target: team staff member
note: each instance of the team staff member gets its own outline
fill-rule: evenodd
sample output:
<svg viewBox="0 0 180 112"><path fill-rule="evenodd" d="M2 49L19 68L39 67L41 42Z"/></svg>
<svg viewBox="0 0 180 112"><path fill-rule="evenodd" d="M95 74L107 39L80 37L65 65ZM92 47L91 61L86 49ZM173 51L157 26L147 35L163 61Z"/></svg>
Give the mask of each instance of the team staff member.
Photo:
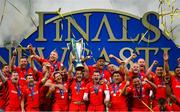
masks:
<svg viewBox="0 0 180 112"><path fill-rule="evenodd" d="M86 91L85 91L83 99L86 101L90 100L88 101L90 102L88 107L88 111L105 111L104 103L105 104L107 104L109 101L110 97L108 87L106 84L100 84L100 72L98 71L94 71L92 78L93 80L92 82L88 83L86 87L87 87ZM89 95L89 99L88 97Z"/></svg>

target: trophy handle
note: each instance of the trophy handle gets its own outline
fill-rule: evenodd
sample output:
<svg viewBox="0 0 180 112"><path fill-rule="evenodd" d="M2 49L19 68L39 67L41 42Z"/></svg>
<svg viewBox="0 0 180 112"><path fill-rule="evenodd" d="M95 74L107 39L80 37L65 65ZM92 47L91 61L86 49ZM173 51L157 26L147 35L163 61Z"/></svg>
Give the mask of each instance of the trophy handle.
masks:
<svg viewBox="0 0 180 112"><path fill-rule="evenodd" d="M84 58L85 50L85 44L83 42L83 48L82 55Z"/></svg>

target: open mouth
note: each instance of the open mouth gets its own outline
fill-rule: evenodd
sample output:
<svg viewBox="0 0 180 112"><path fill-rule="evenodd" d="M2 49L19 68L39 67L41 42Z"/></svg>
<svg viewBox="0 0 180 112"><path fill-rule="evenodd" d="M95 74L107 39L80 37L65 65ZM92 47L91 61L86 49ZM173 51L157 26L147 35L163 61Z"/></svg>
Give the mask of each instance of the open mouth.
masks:
<svg viewBox="0 0 180 112"><path fill-rule="evenodd" d="M14 78L15 81L19 80L17 79L19 78Z"/></svg>
<svg viewBox="0 0 180 112"><path fill-rule="evenodd" d="M82 79L82 77L81 76L77 76L77 79Z"/></svg>

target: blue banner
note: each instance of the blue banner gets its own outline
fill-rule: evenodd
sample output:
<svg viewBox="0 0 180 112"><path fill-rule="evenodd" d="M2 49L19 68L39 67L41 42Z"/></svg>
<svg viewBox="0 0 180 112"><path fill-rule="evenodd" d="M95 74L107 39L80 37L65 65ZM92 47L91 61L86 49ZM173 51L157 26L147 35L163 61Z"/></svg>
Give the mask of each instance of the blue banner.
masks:
<svg viewBox="0 0 180 112"><path fill-rule="evenodd" d="M104 55L107 61L117 64L113 59L109 59L108 55L112 54L122 59L129 57L133 52L137 54L137 58L132 61L136 62L138 58L145 58L148 67L154 60L158 60L161 65L163 65L163 53L167 51L169 55L169 61L171 71L177 64L177 58L179 57L180 51L173 42L173 41L168 38L163 31L160 30L159 25L159 17L158 13L154 12L148 12L144 14L142 18L137 17L133 15L123 12L113 10L97 9L91 9L87 10L83 10L67 13L62 15L56 12L37 12L39 19L39 26L35 32L34 30L31 34L24 38L20 44L26 49L26 46L31 43L35 48L36 53L41 56L47 58L52 50L56 49L59 55L59 61L62 61L68 67L69 54L70 52L67 48L67 43L69 43L72 37L78 40L83 37L86 48L85 56L92 53L93 58L87 61L88 65L94 64L96 59L100 56ZM12 49L10 48L0 48L0 59L1 63L9 63L10 57L11 59ZM21 48L18 46L18 59L22 55L29 55L29 52L27 51L23 53Z"/></svg>

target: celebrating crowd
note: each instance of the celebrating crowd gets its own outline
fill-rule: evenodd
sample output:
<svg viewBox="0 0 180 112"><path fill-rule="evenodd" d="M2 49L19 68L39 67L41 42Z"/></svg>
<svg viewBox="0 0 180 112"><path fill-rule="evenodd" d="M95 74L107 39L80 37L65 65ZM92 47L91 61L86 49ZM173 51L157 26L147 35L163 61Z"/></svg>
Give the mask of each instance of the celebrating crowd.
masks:
<svg viewBox="0 0 180 112"><path fill-rule="evenodd" d="M164 61L164 66L158 65L158 61L154 61L149 68L146 69L144 59L140 58L138 61L133 63L132 67L128 69L127 64L136 57L136 54L132 54L128 59L122 60L111 54L108 56L112 60L116 60L120 67L116 67L112 62L105 65L106 61L104 57L100 57L97 59L95 64L88 66L85 61L82 62L83 66L79 67L75 67L74 62L76 57L72 55L72 60L67 68L62 63L58 61L58 53L54 49L50 54L48 59L38 56L34 51L32 45L28 45L28 49L31 55L28 57L21 57L19 61L19 66L15 66L15 62L17 54L16 50L13 51L12 58L9 64L4 64L0 73L0 109L3 111L180 111L180 59L178 59L176 67L173 72L169 70L168 57L167 51L165 52L163 57ZM34 62L38 63L41 69L37 69ZM155 66L155 72L151 71ZM29 62L27 58L31 59Z"/></svg>

